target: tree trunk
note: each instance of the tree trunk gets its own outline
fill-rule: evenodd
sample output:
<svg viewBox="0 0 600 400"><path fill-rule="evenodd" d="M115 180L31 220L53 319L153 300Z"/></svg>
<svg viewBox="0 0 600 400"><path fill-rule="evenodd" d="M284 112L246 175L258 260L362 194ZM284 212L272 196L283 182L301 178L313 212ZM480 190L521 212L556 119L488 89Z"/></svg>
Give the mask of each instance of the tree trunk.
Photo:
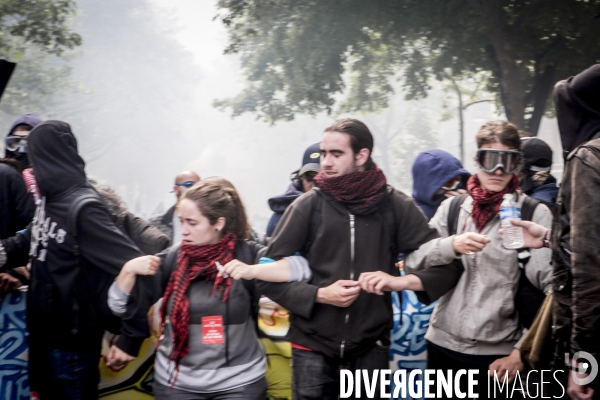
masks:
<svg viewBox="0 0 600 400"><path fill-rule="evenodd" d="M482 0L484 1L470 0L471 4L479 11L484 21L488 24L491 43L493 50L492 55L496 64L497 68L496 74L500 82L501 96L507 119L521 129L525 129L525 112L524 91L521 82L519 70L509 38L508 31L509 27L504 23L503 18L504 14L502 1L496 0Z"/></svg>
<svg viewBox="0 0 600 400"><path fill-rule="evenodd" d="M544 114L548 97L553 87L555 79L555 72L556 68L553 66L546 66L543 73L537 77L536 81L532 90L531 95L534 109L529 121L528 119L527 129L533 136L537 136L541 120Z"/></svg>

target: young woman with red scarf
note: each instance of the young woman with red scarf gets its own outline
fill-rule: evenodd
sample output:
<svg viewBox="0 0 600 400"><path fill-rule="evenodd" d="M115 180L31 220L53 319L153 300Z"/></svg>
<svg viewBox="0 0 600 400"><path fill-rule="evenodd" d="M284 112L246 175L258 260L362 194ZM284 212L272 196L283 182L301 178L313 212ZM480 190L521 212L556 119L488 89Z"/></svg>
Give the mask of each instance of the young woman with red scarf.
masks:
<svg viewBox="0 0 600 400"><path fill-rule="evenodd" d="M449 237L448 226L448 215L452 199L445 200L429 223L438 230L441 238L433 240L408 256L405 262L407 272L416 271L460 257L465 270L455 287L441 298L434 311L426 336L428 343L428 368L447 370L480 369L476 391L485 399L488 395L487 390L488 374L494 375L495 370L501 382L507 373L509 382L523 369L519 348L524 332L515 309L515 297L521 273L525 273L529 281L535 286L546 293L550 290L552 272L550 263L551 253L549 249L530 250L531 255L524 272L520 269L516 250L505 249L501 244L499 210L504 194L513 193L517 203L521 208L525 195L520 191L516 174L521 166L520 139L517 127L505 121L494 121L484 124L476 136L478 148L474 161L479 170L469 179L467 187L469 195L461 206L455 235ZM538 204L531 220L548 228L553 216L545 205ZM505 395L497 393L498 399Z"/></svg>
<svg viewBox="0 0 600 400"><path fill-rule="evenodd" d="M148 308L161 298L162 334L156 354L154 391L156 399L262 399L266 398L265 355L256 335L255 315L258 299L252 280L238 280L218 271L220 267L235 265L235 270L245 270L244 279L261 278L279 281L290 279L286 261L252 267L245 264L256 264L263 246L246 240L250 233L244 208L237 193L231 184L201 181L187 191L180 203L183 242L160 254L137 258L127 263L111 289L109 304L114 313L122 314L124 329L132 332L141 339L149 336L147 317ZM139 343L118 342L110 349L107 364L118 366L132 360L139 349ZM124 295L126 300L117 300Z"/></svg>

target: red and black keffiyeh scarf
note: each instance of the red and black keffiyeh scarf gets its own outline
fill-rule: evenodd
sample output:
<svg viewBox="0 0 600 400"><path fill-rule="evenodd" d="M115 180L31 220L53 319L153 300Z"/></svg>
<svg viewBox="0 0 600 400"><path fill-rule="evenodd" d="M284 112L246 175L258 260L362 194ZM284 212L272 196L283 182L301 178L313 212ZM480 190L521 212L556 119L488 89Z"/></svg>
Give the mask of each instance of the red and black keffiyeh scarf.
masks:
<svg viewBox="0 0 600 400"><path fill-rule="evenodd" d="M351 211L356 214L366 214L372 211L377 204L385 197L387 183L385 176L381 170L373 162L371 167L364 171L356 172L334 177L326 177L321 171L315 178L316 185L323 191L331 194L335 200L341 203Z"/></svg>
<svg viewBox="0 0 600 400"><path fill-rule="evenodd" d="M477 175L475 174L470 177L467 183L467 190L473 199L473 206L471 215L479 232L481 232L487 223L499 212L500 206L503 200L503 196L508 193L513 193L519 189L518 180L517 176L513 175L512 179L502 191L496 192L483 189Z"/></svg>
<svg viewBox="0 0 600 400"><path fill-rule="evenodd" d="M196 245L182 242L177 261L177 268L171 275L164 295L160 312L162 324L161 330L164 330L165 318L168 313L173 330L172 340L173 344L170 358L175 364L175 370L178 371L180 360L188 354L189 348L189 300L185 294L191 282L198 278L202 278L208 281L214 281L214 292L216 296L223 294L223 302L227 301L228 295L232 284L230 278L217 277L218 271L215 262L218 261L222 266L233 259L237 237L234 233L228 233L217 243L206 245ZM170 313L168 311L171 297L172 299Z"/></svg>

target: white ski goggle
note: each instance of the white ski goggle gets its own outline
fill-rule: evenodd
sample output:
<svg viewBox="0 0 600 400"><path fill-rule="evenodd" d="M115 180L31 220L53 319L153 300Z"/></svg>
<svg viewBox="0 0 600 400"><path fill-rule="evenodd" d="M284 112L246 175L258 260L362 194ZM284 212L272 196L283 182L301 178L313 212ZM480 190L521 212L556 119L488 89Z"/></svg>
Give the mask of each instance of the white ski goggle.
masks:
<svg viewBox="0 0 600 400"><path fill-rule="evenodd" d="M521 151L515 150L502 150L485 148L481 148L477 150L475 158L479 168L484 171L490 173L494 172L501 167L506 174L513 174L517 172L521 169L523 159Z"/></svg>

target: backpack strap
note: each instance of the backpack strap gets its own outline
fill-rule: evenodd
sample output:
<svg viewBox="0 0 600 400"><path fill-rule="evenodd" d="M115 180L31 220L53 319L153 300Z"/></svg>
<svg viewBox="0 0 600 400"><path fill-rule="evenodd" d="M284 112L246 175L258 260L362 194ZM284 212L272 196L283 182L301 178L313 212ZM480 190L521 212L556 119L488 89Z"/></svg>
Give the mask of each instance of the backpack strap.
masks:
<svg viewBox="0 0 600 400"><path fill-rule="evenodd" d="M76 198L70 206L67 216L67 228L69 233L73 239L73 246L71 251L76 257L80 256L78 241L77 239L78 233L77 227L80 213L83 208L90 205L98 205L105 206L104 202L94 194L85 194Z"/></svg>
<svg viewBox="0 0 600 400"><path fill-rule="evenodd" d="M317 230L321 223L322 219L323 194L319 188L316 187L312 189L315 193L312 199L311 215L310 219L308 239L305 244L301 252L304 255L308 254L309 251L316 238Z"/></svg>
<svg viewBox="0 0 600 400"><path fill-rule="evenodd" d="M384 215L383 215L385 223L388 225L388 229L390 233L390 250L394 259L398 260L397 259L399 253L399 249L397 243L397 237L398 225L395 211L394 210L392 197L394 189L393 187L388 185L386 189L387 193L386 205L384 211Z"/></svg>
<svg viewBox="0 0 600 400"><path fill-rule="evenodd" d="M451 201L447 217L447 222L448 236L455 235L457 231L460 208L469 195L465 193L459 195L454 197Z"/></svg>

